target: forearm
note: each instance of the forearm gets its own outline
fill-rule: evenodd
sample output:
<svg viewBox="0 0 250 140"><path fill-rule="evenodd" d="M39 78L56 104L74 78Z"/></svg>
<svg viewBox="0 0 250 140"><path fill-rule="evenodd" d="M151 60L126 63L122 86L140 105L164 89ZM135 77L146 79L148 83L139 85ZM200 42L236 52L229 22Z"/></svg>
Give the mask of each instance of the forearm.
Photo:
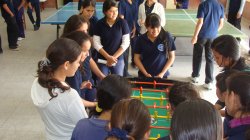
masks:
<svg viewBox="0 0 250 140"><path fill-rule="evenodd" d="M119 48L115 53L113 56L114 57L117 59L120 55L122 55L124 51L123 48Z"/></svg>
<svg viewBox="0 0 250 140"><path fill-rule="evenodd" d="M95 107L96 106L96 102L92 102L82 99L82 101L85 107Z"/></svg>
<svg viewBox="0 0 250 140"><path fill-rule="evenodd" d="M198 37L198 35L200 31L203 24L203 20L199 19L197 23L195 28L194 37Z"/></svg>
<svg viewBox="0 0 250 140"><path fill-rule="evenodd" d="M108 59L110 56L102 47L99 51L99 52L104 58Z"/></svg>
<svg viewBox="0 0 250 140"><path fill-rule="evenodd" d="M148 74L142 63L140 59L140 54L134 54L134 61L136 65L143 74L146 75Z"/></svg>
<svg viewBox="0 0 250 140"><path fill-rule="evenodd" d="M162 69L161 73L164 74L166 73L173 63L175 59L175 53L176 52L172 51L168 54L170 54L169 58L163 69Z"/></svg>
<svg viewBox="0 0 250 140"><path fill-rule="evenodd" d="M90 67L92 72L96 75L97 75L98 78L102 80L105 76L98 67L94 60L91 58L90 61Z"/></svg>
<svg viewBox="0 0 250 140"><path fill-rule="evenodd" d="M218 30L219 31L223 28L224 24L224 19L220 19Z"/></svg>
<svg viewBox="0 0 250 140"><path fill-rule="evenodd" d="M3 8L12 18L14 15L10 9L9 8L7 4L3 4Z"/></svg>

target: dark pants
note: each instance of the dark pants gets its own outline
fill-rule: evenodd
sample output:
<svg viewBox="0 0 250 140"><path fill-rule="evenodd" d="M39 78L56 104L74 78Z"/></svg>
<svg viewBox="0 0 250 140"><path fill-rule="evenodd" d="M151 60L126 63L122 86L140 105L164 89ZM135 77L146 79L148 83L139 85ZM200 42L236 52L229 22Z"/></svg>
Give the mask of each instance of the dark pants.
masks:
<svg viewBox="0 0 250 140"><path fill-rule="evenodd" d="M201 67L202 59L203 48L205 48L205 60L206 58L205 75L206 73L205 83L209 83L213 81L213 68L214 70L213 61L213 56L211 48L212 39L198 39L197 43L194 45L193 52L193 62L192 66L193 68L192 77L199 77L200 75L200 71Z"/></svg>
<svg viewBox="0 0 250 140"><path fill-rule="evenodd" d="M35 21L33 16L32 13L32 8L31 10L28 6L27 13L28 15L31 22L32 22L33 26L34 24L38 27L40 27L41 18L40 13L40 3L38 2L32 2L31 4L34 10L35 10L36 16L36 21Z"/></svg>
<svg viewBox="0 0 250 140"><path fill-rule="evenodd" d="M228 13L228 22L240 30L241 30L241 16L238 20L236 16L237 16L237 13Z"/></svg>
<svg viewBox="0 0 250 140"><path fill-rule="evenodd" d="M65 5L70 2L73 2L73 0L63 0L63 4Z"/></svg>
<svg viewBox="0 0 250 140"><path fill-rule="evenodd" d="M23 21L24 8L22 8L18 11L16 8L15 11L16 20L18 27L19 32L18 35L20 37L25 38L24 30Z"/></svg>
<svg viewBox="0 0 250 140"><path fill-rule="evenodd" d="M18 28L15 17L13 17L7 16L9 17L5 17L5 21L7 25L7 34L8 38L9 48L14 49L17 47L18 30Z"/></svg>

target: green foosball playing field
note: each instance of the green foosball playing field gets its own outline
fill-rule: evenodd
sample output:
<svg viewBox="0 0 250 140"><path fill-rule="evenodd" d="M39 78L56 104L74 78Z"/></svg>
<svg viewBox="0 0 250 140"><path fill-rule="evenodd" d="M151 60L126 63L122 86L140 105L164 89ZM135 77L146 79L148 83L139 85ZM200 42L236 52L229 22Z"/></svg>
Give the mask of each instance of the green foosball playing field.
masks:
<svg viewBox="0 0 250 140"><path fill-rule="evenodd" d="M133 87L132 90L132 98L136 98L140 100L148 107L151 117L151 127L150 140L154 140L167 135L169 134L170 126L171 113L170 112L170 106L168 100L168 94L169 88L173 85L173 81L167 80L158 82L155 80L146 81L136 78L138 79L130 79L130 82ZM135 80L137 81L132 81Z"/></svg>

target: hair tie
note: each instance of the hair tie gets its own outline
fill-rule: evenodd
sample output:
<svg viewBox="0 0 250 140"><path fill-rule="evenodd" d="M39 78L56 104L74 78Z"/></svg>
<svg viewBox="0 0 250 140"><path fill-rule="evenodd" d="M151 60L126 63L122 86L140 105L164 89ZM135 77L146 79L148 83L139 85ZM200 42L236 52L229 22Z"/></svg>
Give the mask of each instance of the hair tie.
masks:
<svg viewBox="0 0 250 140"><path fill-rule="evenodd" d="M102 113L102 109L98 106L98 102L96 105L96 111L100 113L101 111Z"/></svg>
<svg viewBox="0 0 250 140"><path fill-rule="evenodd" d="M114 136L120 139L121 140L127 140L128 138L127 139L127 134L128 134L126 130L124 130L117 128L112 128L111 131L108 132L108 136Z"/></svg>
<svg viewBox="0 0 250 140"><path fill-rule="evenodd" d="M44 66L47 66L51 63L49 59L45 57L41 60L40 65L40 70L42 71Z"/></svg>

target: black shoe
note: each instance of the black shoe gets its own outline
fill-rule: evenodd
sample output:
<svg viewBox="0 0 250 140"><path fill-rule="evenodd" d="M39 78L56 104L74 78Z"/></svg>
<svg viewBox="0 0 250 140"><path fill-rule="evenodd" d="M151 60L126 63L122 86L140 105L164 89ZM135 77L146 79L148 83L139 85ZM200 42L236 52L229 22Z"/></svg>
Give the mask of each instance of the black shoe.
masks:
<svg viewBox="0 0 250 140"><path fill-rule="evenodd" d="M10 50L15 51L19 51L19 48L16 46L12 47L9 47Z"/></svg>
<svg viewBox="0 0 250 140"><path fill-rule="evenodd" d="M34 25L34 31L40 30L38 29L40 28L36 25Z"/></svg>
<svg viewBox="0 0 250 140"><path fill-rule="evenodd" d="M1 50L0 48L0 54L4 53L3 52L2 48Z"/></svg>

